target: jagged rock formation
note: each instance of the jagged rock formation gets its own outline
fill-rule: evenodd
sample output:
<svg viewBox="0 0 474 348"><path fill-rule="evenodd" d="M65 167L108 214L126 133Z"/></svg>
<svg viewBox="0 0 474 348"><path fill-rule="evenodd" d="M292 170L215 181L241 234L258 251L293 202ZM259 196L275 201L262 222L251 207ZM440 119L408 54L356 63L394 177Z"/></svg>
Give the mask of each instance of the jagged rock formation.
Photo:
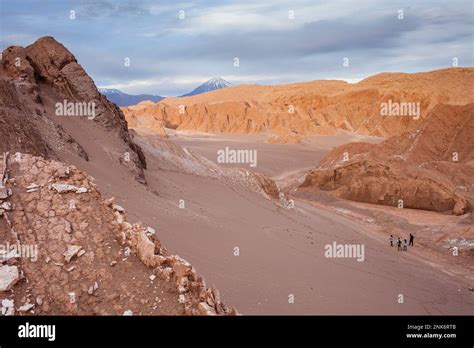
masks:
<svg viewBox="0 0 474 348"><path fill-rule="evenodd" d="M0 209L0 237L11 245L35 248L36 254L26 255L8 252L0 254L0 314L71 314L80 315L103 314L193 314L198 315L237 314L236 310L227 307L221 300L217 289L207 289L204 281L190 264L178 256L170 254L161 244L154 229L138 223L133 225L127 222L124 209L113 203L113 199L104 200L94 184L93 179L72 166L38 157L18 153L11 157L4 156L0 171L5 173L5 186L2 191L1 206L8 202L8 209Z"/></svg>
<svg viewBox="0 0 474 348"><path fill-rule="evenodd" d="M5 49L2 55L0 74L0 136L4 141L0 142L0 151L20 151L42 156L59 159L72 155L90 159L84 148L62 126L65 116L56 115L56 103L88 103L93 106L95 119L80 118L84 123L84 127L103 127L106 132L114 134L119 143L120 151L112 149L107 150L118 159L127 151L131 160L124 163L140 182L145 182L143 170L146 166L145 158L140 148L131 140L123 113L115 104L109 102L97 89L94 83L74 57L66 48L51 37L44 37L27 47L12 46Z"/></svg>
<svg viewBox="0 0 474 348"><path fill-rule="evenodd" d="M44 138L42 130L56 130L59 134L59 138L63 134L60 129L54 129L54 127L41 127L42 121L42 117L32 111L23 103L22 99L16 89L14 84L8 82L0 78L0 134L2 141L0 144L0 151L6 151L13 148L21 151L49 157L54 157L54 151ZM76 149L80 152L80 146Z"/></svg>
<svg viewBox="0 0 474 348"><path fill-rule="evenodd" d="M403 207L439 211L451 211L457 215L463 214L474 204L474 103L463 106L439 105L434 108L418 129L398 137L391 138L379 144L355 143L347 144L337 148L326 155L315 169L308 173L304 182L299 189L300 192L317 189L332 191L339 196L351 200L384 205L399 206L401 199Z"/></svg>
<svg viewBox="0 0 474 348"><path fill-rule="evenodd" d="M270 142L299 142L305 134L333 134L339 129L365 134L387 137L400 135L417 128L436 104L440 103L460 105L474 102L474 68L452 68L432 72L411 74L393 73L378 74L353 85L342 81L319 81L277 86L240 85L191 97L181 98L167 98L154 105L147 104L133 109L133 116L141 115L158 120L167 128L182 130L193 130L216 133L250 133L267 132L271 134ZM420 103L420 119L416 120L412 117L381 117L381 104L390 100L397 102L407 102ZM124 109L125 115L130 111Z"/></svg>

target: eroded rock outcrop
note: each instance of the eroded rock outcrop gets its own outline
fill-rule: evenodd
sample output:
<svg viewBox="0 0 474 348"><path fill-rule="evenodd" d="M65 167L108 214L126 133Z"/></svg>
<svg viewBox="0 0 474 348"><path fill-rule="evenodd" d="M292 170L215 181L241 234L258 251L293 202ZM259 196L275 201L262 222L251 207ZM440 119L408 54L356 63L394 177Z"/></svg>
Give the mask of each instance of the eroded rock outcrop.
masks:
<svg viewBox="0 0 474 348"><path fill-rule="evenodd" d="M120 108L124 114L128 124L128 127L140 133L158 135L164 138L167 138L167 134L162 120L153 114L149 115L147 111L147 107L152 106L151 110L153 113L153 107L154 103L150 101L145 101L133 106Z"/></svg>
<svg viewBox="0 0 474 348"><path fill-rule="evenodd" d="M300 187L299 192L315 189L330 191L343 198L361 202L437 211L451 211L458 216L468 211L474 202L474 103L463 106L441 105L436 106L419 128L402 136L391 138L379 144L353 143L344 145L333 150L321 160L317 168L308 173L304 182Z"/></svg>
<svg viewBox="0 0 474 348"><path fill-rule="evenodd" d="M130 160L120 162L130 170L140 182L145 182L143 170L146 166L146 161L142 151L131 139L124 115L116 105L108 101L97 89L93 81L69 51L52 37L44 37L27 47L12 46L5 49L2 55L0 74L0 135L5 141L0 142L0 151L24 152L56 159L67 157L72 154L88 160L89 156L84 149L84 145L71 136L57 117L56 103L80 104L85 103L93 109L93 115L88 115L88 119L83 117L84 128L103 127L106 132L114 134L119 145L108 149L108 154L113 154L118 160L127 152Z"/></svg>

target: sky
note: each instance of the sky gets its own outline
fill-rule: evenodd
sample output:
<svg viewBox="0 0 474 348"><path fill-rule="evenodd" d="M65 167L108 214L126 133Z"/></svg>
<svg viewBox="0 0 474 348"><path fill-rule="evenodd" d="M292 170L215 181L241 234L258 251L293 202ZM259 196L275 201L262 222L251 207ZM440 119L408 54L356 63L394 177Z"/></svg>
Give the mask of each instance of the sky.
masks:
<svg viewBox="0 0 474 348"><path fill-rule="evenodd" d="M353 83L380 72L418 72L452 67L455 57L459 66L474 66L473 38L474 16L474 1L470 0L406 0L334 0L328 1L306 0L231 1L221 0L198 1L44 0L0 0L0 50L12 45L26 46L43 36L52 36L70 50L99 87L116 88L131 94L145 93L166 96L180 95L188 92L212 77L219 76L233 84L282 84L322 79L342 79Z"/></svg>

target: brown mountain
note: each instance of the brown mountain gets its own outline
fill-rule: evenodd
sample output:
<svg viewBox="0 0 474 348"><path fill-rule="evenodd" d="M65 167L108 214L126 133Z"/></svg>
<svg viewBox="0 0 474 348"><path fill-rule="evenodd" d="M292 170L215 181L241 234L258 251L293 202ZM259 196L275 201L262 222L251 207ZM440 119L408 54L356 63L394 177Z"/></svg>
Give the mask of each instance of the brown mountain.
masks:
<svg viewBox="0 0 474 348"><path fill-rule="evenodd" d="M131 139L124 116L118 107L106 99L97 89L94 83L74 57L64 46L51 37L44 37L27 47L12 46L5 49L2 55L0 74L0 136L4 141L0 142L0 151L25 152L50 158L61 159L79 157L88 160L91 154L85 147L91 144L100 144L102 137L113 138L114 145L107 148L107 155L128 168L140 182L144 182L143 170L146 166L145 158L141 150ZM71 113L59 112L58 103L70 107ZM82 133L90 133L91 137L81 139L75 136L79 128ZM126 152L128 161L122 161ZM105 151L104 147L98 146L99 151ZM83 112L88 108L90 115Z"/></svg>
<svg viewBox="0 0 474 348"><path fill-rule="evenodd" d="M332 191L339 196L351 200L399 207L400 201L403 207L439 211L452 211L457 215L465 213L474 204L474 103L465 106L437 105L416 130L397 137L393 137L379 144L352 143L341 146L333 150L322 159L317 167L310 172L299 189L300 193L317 189Z"/></svg>
<svg viewBox="0 0 474 348"><path fill-rule="evenodd" d="M382 73L353 84L342 81L327 80L276 86L241 85L185 98L168 98L158 103L137 104L132 110L124 110L127 118L142 116L158 120L166 127L181 130L195 130L207 132L242 133L272 132L271 142L292 142L301 140L302 136L310 134L333 134L339 129L366 134L387 137L401 134L416 129L438 103L463 105L474 101L474 68L451 68L431 72L410 74L398 73ZM413 117L381 117L382 103L419 103L420 112L418 120Z"/></svg>

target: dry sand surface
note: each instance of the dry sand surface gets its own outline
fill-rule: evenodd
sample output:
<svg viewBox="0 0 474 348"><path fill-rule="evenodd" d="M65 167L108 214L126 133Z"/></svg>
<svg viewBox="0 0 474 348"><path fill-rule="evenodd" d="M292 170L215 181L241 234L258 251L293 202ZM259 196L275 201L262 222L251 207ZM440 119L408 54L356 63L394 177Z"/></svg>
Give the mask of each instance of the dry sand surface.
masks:
<svg viewBox="0 0 474 348"><path fill-rule="evenodd" d="M379 221L353 217L331 208L329 198L319 206L297 199L295 209L285 209L260 194L228 181L224 178L193 174L170 152L154 150L153 142L162 142L163 140L135 137L135 141L143 147L148 159L147 179L149 187L138 184L127 175L121 175L121 169L106 158L98 158L88 163L79 163L95 177L102 192L115 196L131 217L138 219L160 231L160 238L167 247L191 262L207 280L221 290L223 299L244 314L466 314L474 311L474 293L467 289L473 282L464 267L455 268L454 273L434 256L420 253L414 247L407 253L400 253L388 246L387 237L377 227ZM294 165L287 164L288 160L296 160L303 169L312 162L309 155L301 156L304 146L285 145L288 151L281 161L276 162L269 160L259 162L258 170L277 176ZM365 262L358 262L354 259L332 259L324 257L324 246L335 242L365 244ZM193 143L197 151L204 149L203 154L212 152L214 141L203 140L197 141L195 136ZM79 137L84 134L75 127L69 130ZM179 142L190 141L190 136L175 139ZM185 209L179 209L179 200L185 200ZM404 304L397 303L400 293L404 296ZM235 247L239 248L239 256L234 255ZM448 259L450 250L442 250ZM291 295L295 298L294 303L288 303ZM282 172L276 170L280 164Z"/></svg>
<svg viewBox="0 0 474 348"><path fill-rule="evenodd" d="M284 177L292 173L307 171L315 166L319 161L330 149L349 142L357 142L362 141L374 143L380 142L383 138L372 137L341 131L337 135L331 136L318 135L308 136L303 143L297 144L270 144L266 142L267 134L243 134L239 135L231 134L224 134L202 133L190 131L178 131L167 129L166 131L171 141L184 147L188 147L196 150L199 154L216 163L217 163L217 151L226 147L230 149L251 150L257 150L257 166L254 170L265 174L275 179L279 177ZM236 165L223 163L218 164L224 167ZM241 164L240 166L252 169L249 165Z"/></svg>

